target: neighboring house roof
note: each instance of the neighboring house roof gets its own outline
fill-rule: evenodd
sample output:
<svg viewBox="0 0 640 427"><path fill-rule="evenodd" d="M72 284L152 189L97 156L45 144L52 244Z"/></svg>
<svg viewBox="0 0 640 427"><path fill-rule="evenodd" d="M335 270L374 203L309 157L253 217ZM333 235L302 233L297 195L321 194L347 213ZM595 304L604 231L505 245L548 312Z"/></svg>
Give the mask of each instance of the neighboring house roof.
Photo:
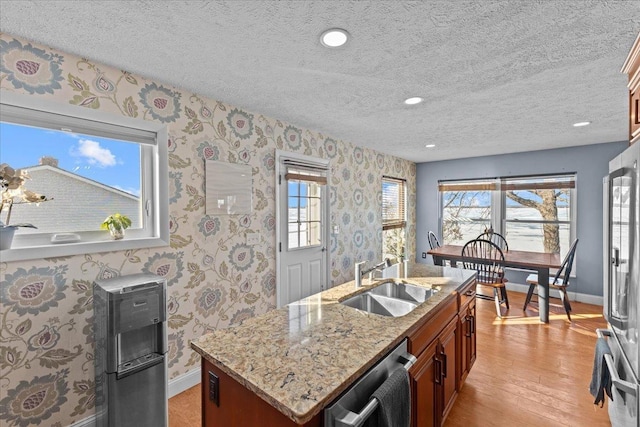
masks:
<svg viewBox="0 0 640 427"><path fill-rule="evenodd" d="M20 169L29 173L44 170L49 170L53 172L58 173L83 182L102 188L102 189L116 193L122 196L128 197L134 200L138 201L140 198L125 191L109 186L97 181L81 176L60 168L48 165L38 165L22 168Z"/></svg>

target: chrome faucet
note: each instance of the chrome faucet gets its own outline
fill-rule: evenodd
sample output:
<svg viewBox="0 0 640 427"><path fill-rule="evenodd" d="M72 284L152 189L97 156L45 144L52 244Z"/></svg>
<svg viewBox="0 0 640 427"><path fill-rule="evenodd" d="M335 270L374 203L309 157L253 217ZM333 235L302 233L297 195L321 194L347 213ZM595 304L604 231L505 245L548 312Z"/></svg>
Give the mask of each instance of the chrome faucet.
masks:
<svg viewBox="0 0 640 427"><path fill-rule="evenodd" d="M391 262L389 258L385 258L385 260L369 269L364 270L365 264L366 266L366 261L361 262L355 264L355 274L356 288L360 288L362 285L362 277L367 274L369 274L369 280L373 280L373 272L378 271L382 272L386 268L391 267Z"/></svg>

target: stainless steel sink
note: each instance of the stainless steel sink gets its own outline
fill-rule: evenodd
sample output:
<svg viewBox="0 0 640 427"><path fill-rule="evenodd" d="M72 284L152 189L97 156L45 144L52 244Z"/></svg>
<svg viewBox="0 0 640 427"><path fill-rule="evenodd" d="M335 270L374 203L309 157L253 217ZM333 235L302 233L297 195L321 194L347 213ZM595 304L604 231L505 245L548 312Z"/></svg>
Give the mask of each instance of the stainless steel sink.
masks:
<svg viewBox="0 0 640 427"><path fill-rule="evenodd" d="M416 304L406 301L400 299L392 298L380 295L376 295L369 292L366 292L350 298L342 302L341 304L355 308L364 311L385 316L400 317L410 312L418 306Z"/></svg>
<svg viewBox="0 0 640 427"><path fill-rule="evenodd" d="M341 302L341 304L367 312L385 316L400 317L412 311L419 305L424 302L434 294L434 290L401 282L386 282L360 294L356 295Z"/></svg>
<svg viewBox="0 0 640 427"><path fill-rule="evenodd" d="M420 304L424 302L433 295L434 290L402 282L386 282L368 291L369 293L403 300L418 304Z"/></svg>

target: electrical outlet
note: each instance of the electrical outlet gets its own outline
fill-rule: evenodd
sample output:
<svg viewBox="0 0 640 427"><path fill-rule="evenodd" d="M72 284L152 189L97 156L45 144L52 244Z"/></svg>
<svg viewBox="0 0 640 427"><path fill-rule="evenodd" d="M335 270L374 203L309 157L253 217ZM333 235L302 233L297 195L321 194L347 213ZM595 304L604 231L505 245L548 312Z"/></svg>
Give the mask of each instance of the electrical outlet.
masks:
<svg viewBox="0 0 640 427"><path fill-rule="evenodd" d="M426 259L427 254L425 253L427 252L422 252L422 258L425 259Z"/></svg>
<svg viewBox="0 0 640 427"><path fill-rule="evenodd" d="M219 377L209 370L209 400L213 401L219 408Z"/></svg>

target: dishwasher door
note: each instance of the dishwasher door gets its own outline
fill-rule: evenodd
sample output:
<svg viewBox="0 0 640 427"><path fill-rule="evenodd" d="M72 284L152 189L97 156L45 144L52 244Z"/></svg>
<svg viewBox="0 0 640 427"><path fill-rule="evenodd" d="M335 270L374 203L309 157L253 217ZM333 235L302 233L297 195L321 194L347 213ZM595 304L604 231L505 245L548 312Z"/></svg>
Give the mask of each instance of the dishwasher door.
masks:
<svg viewBox="0 0 640 427"><path fill-rule="evenodd" d="M346 391L324 410L324 427L360 427L377 408L378 402L372 395L396 369L403 369L408 370L417 359L407 351L407 339L404 340L361 377Z"/></svg>

